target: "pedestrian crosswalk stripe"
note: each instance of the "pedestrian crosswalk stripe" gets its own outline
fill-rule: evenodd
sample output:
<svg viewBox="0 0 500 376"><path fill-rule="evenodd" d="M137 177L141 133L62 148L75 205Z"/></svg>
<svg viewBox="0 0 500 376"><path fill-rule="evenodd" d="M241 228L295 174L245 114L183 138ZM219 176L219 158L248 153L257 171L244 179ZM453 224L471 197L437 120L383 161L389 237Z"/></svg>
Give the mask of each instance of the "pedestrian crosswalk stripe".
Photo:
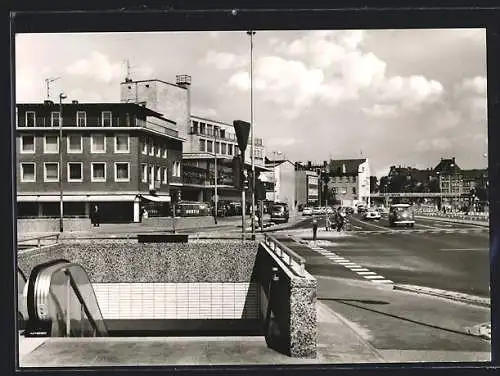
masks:
<svg viewBox="0 0 500 376"><path fill-rule="evenodd" d="M384 279L384 277L383 276L375 275L368 275L364 276L364 278L369 279Z"/></svg>
<svg viewBox="0 0 500 376"><path fill-rule="evenodd" d="M365 268L353 268L352 271L358 272L365 271L369 271L369 269Z"/></svg>
<svg viewBox="0 0 500 376"><path fill-rule="evenodd" d="M368 271L366 272L359 272L357 273L364 276L365 275L376 275L376 273L374 272Z"/></svg>
<svg viewBox="0 0 500 376"><path fill-rule="evenodd" d="M381 283L379 284L388 283L386 284L395 283L392 280L384 279L383 280L379 279L374 279L376 280L371 280L371 282L376 283Z"/></svg>

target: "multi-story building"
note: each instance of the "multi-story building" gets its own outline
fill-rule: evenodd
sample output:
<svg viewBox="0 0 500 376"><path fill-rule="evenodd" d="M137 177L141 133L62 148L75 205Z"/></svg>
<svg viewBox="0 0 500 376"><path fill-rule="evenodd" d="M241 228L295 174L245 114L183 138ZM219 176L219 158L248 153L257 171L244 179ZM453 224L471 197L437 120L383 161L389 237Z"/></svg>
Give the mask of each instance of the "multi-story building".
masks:
<svg viewBox="0 0 500 376"><path fill-rule="evenodd" d="M272 171L260 173L265 176L265 180L273 182L272 188L273 188L272 192L266 192L266 198L270 201L287 203L291 215L295 215L296 211L296 180L295 165L291 161L285 160L267 161L266 166Z"/></svg>
<svg viewBox="0 0 500 376"><path fill-rule="evenodd" d="M178 75L175 84L156 79L136 81L127 78L121 85L121 102L142 104L151 109L174 121L180 138L186 139L183 145L183 161L181 169L182 183L182 200L210 202L214 200L215 189L215 159L217 159L217 183L218 199L222 201L240 201L241 193L234 185L233 158L239 155L239 151L233 125L216 120L199 117L191 114L191 97L190 93L191 77L186 75ZM264 165L265 151L261 138L254 137L255 170L257 174L265 169ZM251 149L249 140L245 155L246 168L250 168L251 162ZM251 199L251 195L247 195L247 199Z"/></svg>
<svg viewBox="0 0 500 376"><path fill-rule="evenodd" d="M182 139L178 134L175 122L146 107L130 103L81 103L75 102L60 104L47 101L43 103L17 104L16 144L17 168L17 200L18 217L30 217L59 216L60 191L63 191L63 212L65 216L89 216L90 204L99 204L102 220L117 221L138 221L140 204L154 203L150 209L160 212L168 211L172 193L171 185L181 183ZM62 138L58 137L61 130Z"/></svg>
<svg viewBox="0 0 500 376"><path fill-rule="evenodd" d="M460 202L460 196L464 193L463 180L463 174L461 168L456 164L455 157L450 158L442 158L438 165L434 168L434 172L438 178L440 191L441 193L455 194L457 195L451 198L443 199L443 203L447 203L453 206L458 206Z"/></svg>
<svg viewBox="0 0 500 376"><path fill-rule="evenodd" d="M312 170L311 165L305 166L297 162L295 165L295 182L297 207L302 208L308 206L312 206L319 205L319 188L318 173L314 170Z"/></svg>
<svg viewBox="0 0 500 376"><path fill-rule="evenodd" d="M334 190L336 199L344 205L352 205L357 202L362 202L368 205L370 204L370 166L367 158L361 159L330 160L327 168L330 178L328 185L329 190Z"/></svg>

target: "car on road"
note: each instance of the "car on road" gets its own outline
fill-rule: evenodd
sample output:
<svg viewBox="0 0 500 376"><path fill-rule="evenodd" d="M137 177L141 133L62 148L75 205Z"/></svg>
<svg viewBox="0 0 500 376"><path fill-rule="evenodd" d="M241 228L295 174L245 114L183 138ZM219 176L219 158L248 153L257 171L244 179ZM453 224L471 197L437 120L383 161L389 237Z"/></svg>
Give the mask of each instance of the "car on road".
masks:
<svg viewBox="0 0 500 376"><path fill-rule="evenodd" d="M324 212L327 214L331 214L335 211L334 210L331 206L327 206L329 207L326 207Z"/></svg>
<svg viewBox="0 0 500 376"><path fill-rule="evenodd" d="M383 207L379 207L375 209L378 213L379 212L381 216L388 216L389 212L389 210L387 208Z"/></svg>
<svg viewBox="0 0 500 376"><path fill-rule="evenodd" d="M315 215L323 214L322 213L321 207L314 207L312 210L312 214Z"/></svg>
<svg viewBox="0 0 500 376"><path fill-rule="evenodd" d="M274 222L282 222L287 223L289 219L289 211L288 204L286 203L274 203L271 208L271 221Z"/></svg>
<svg viewBox="0 0 500 376"><path fill-rule="evenodd" d="M313 214L313 212L312 208L308 207L304 207L303 211L302 212L303 216L309 216Z"/></svg>
<svg viewBox="0 0 500 376"><path fill-rule="evenodd" d="M381 219L381 215L377 210L373 209L368 209L364 214L363 218L366 220L377 220Z"/></svg>
<svg viewBox="0 0 500 376"><path fill-rule="evenodd" d="M388 220L389 218L389 225L392 227L399 225L405 225L409 227L413 227L415 223L414 216L414 212L409 204L394 204L390 206Z"/></svg>

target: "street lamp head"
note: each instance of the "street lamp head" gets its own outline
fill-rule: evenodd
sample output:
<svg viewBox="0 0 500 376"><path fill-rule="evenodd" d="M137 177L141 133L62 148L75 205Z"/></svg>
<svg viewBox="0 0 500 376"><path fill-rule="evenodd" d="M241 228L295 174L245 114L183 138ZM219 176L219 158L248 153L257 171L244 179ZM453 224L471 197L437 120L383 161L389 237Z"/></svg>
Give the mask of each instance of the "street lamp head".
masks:
<svg viewBox="0 0 500 376"><path fill-rule="evenodd" d="M60 93L59 96L60 99L63 100L61 99L66 99L67 97L64 93Z"/></svg>

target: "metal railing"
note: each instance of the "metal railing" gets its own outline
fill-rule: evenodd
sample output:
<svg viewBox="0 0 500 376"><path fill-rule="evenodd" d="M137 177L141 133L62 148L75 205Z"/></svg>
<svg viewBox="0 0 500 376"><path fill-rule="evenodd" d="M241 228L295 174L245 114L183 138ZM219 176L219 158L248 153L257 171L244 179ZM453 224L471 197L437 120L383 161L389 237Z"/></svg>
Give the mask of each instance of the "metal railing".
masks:
<svg viewBox="0 0 500 376"><path fill-rule="evenodd" d="M57 234L52 234L21 239L17 241L18 245L22 247L24 251L28 250L37 249L41 249L42 246L54 245L59 243L60 233L55 233ZM46 243L45 240L49 241L49 244ZM53 238L54 242L50 243Z"/></svg>
<svg viewBox="0 0 500 376"><path fill-rule="evenodd" d="M282 243L273 236L265 233L264 238L264 242L290 269L303 278L305 275L305 265L306 259L296 253L288 247Z"/></svg>

